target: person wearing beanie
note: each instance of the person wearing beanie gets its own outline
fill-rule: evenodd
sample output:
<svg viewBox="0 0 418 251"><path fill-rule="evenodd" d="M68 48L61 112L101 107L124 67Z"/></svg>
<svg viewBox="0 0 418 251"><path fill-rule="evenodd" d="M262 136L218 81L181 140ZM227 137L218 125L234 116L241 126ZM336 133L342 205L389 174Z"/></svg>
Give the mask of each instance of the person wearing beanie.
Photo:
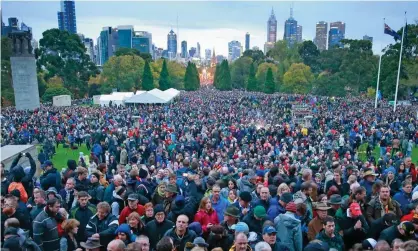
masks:
<svg viewBox="0 0 418 251"><path fill-rule="evenodd" d="M296 214L297 208L295 203L292 201L286 205L286 213L278 215L274 220L275 227L278 233L280 233L280 237L282 244L288 247L290 251L302 251L303 240L302 236L301 221L296 218Z"/></svg>
<svg viewBox="0 0 418 251"><path fill-rule="evenodd" d="M398 238L404 241L412 240L415 237L414 234L415 229L414 224L408 221L404 221L397 225L394 225L382 231L379 238L379 242L381 240L387 241L386 242L391 244L394 239Z"/></svg>
<svg viewBox="0 0 418 251"><path fill-rule="evenodd" d="M105 188L100 184L100 175L99 171L95 171L97 172L93 172L90 178L90 183L87 193L91 196L90 203L94 204L92 205L96 205L100 202L103 201L103 197Z"/></svg>
<svg viewBox="0 0 418 251"><path fill-rule="evenodd" d="M287 204L288 203L293 200L292 196L293 197L291 193L289 192L284 192L279 198L275 198L270 200L270 206L267 211L267 212L269 219L269 220L274 221L274 218L278 216L276 215L283 214L286 212L285 208Z"/></svg>
<svg viewBox="0 0 418 251"><path fill-rule="evenodd" d="M128 245L131 241L130 234L131 236L131 230L129 226L129 225L124 223L124 224L119 225L115 233L117 235L117 239L118 239L124 242L125 245Z"/></svg>
<svg viewBox="0 0 418 251"><path fill-rule="evenodd" d="M166 232L174 226L173 222L166 219L164 208L162 204L157 204L154 208L154 217L155 219L146 224L145 231L146 233L150 233L148 237L149 237L150 245L150 250L155 250L157 244L159 240L163 237Z"/></svg>
<svg viewBox="0 0 418 251"><path fill-rule="evenodd" d="M377 241L375 239L369 238L367 239L362 242L362 246L363 250L373 250L377 243Z"/></svg>
<svg viewBox="0 0 418 251"><path fill-rule="evenodd" d="M254 232L259 235L261 236L262 232L263 226L264 221L267 220L267 215L266 210L263 206L259 205L255 207L253 211L248 214L244 217L243 222L244 222L248 225L250 232Z"/></svg>
<svg viewBox="0 0 418 251"><path fill-rule="evenodd" d="M188 197L188 202L186 203L185 197L181 195L177 195L174 201L174 205L172 207L171 211L167 214L167 219L173 222L175 222L178 216L182 214L183 214L189 217L189 218L193 218L195 213L196 213L195 208L197 207L197 203L196 198L192 197Z"/></svg>
<svg viewBox="0 0 418 251"><path fill-rule="evenodd" d="M202 236L204 232L203 233L202 225L198 222L193 222L189 225L189 229L194 231L197 235L198 236Z"/></svg>
<svg viewBox="0 0 418 251"><path fill-rule="evenodd" d="M318 240L328 244L329 248L333 248L337 250L345 250L344 247L345 247L344 242L340 234L336 233L335 230L335 222L333 217L329 216L327 216L323 221L323 230L316 236L316 240Z"/></svg>
<svg viewBox="0 0 418 251"><path fill-rule="evenodd" d="M389 212L382 217L372 222L370 226L370 229L367 235L370 238L377 240L379 237L381 232L391 226L396 225L400 222L399 221L394 213L390 212Z"/></svg>
<svg viewBox="0 0 418 251"><path fill-rule="evenodd" d="M250 192L246 191L242 191L239 195L239 198L235 203L231 204L238 208L240 212L240 216L239 219L242 220L252 209L251 203L252 197Z"/></svg>

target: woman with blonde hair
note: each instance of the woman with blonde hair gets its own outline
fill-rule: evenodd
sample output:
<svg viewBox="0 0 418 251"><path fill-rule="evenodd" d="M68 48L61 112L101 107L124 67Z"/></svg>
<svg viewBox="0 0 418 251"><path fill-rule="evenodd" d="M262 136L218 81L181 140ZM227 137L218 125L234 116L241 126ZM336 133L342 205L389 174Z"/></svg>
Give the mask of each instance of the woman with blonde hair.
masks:
<svg viewBox="0 0 418 251"><path fill-rule="evenodd" d="M78 247L77 241L76 241L75 237L78 231L78 226L80 225L79 221L78 221L74 219L68 219L70 220L66 220L62 223L62 227L64 231L64 233L60 240L60 251L81 251L82 249Z"/></svg>
<svg viewBox="0 0 418 251"><path fill-rule="evenodd" d="M277 196L280 197L283 193L290 192L290 190L289 186L285 183L281 183L278 187L277 192Z"/></svg>
<svg viewBox="0 0 418 251"><path fill-rule="evenodd" d="M165 194L166 184L165 182L162 182L158 184L157 188L154 193L152 197L152 203L155 205L159 204L163 204L163 202L165 198Z"/></svg>
<svg viewBox="0 0 418 251"><path fill-rule="evenodd" d="M210 228L214 225L215 225L219 224L219 220L216 212L213 208L210 200L209 197L204 197L201 201L199 207L199 209L195 216L194 221L194 222L198 222L201 224L204 235L206 235L210 233Z"/></svg>

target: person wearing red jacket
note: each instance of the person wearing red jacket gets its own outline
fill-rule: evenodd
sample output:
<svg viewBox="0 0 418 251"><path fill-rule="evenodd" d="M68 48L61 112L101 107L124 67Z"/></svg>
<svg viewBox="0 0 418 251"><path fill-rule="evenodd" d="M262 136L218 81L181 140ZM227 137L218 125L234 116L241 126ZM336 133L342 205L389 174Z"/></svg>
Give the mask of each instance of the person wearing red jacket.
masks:
<svg viewBox="0 0 418 251"><path fill-rule="evenodd" d="M213 208L210 200L208 197L204 197L201 201L200 204L199 209L195 216L194 221L194 222L198 222L201 224L204 235L206 235L210 233L210 228L215 225L219 225L219 220L216 212Z"/></svg>
<svg viewBox="0 0 418 251"><path fill-rule="evenodd" d="M143 205L137 203L139 199L137 194L130 194L128 197L128 206L125 207L121 212L118 219L119 223L119 225L125 223L127 223L127 218L132 212L136 212L141 216L143 216L145 213L145 209Z"/></svg>
<svg viewBox="0 0 418 251"><path fill-rule="evenodd" d="M412 176L412 180L413 184L416 184L417 182L418 171L417 171L415 166L412 162L411 158L410 157L406 157L404 161L405 165L405 170L409 170L409 172Z"/></svg>

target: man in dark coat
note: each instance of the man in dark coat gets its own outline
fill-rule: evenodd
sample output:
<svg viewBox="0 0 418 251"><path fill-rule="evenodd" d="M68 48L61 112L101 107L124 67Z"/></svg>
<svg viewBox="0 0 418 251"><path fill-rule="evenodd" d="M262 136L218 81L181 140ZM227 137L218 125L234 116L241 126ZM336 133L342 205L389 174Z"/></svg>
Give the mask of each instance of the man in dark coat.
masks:
<svg viewBox="0 0 418 251"><path fill-rule="evenodd" d="M90 218L94 216L96 212L96 207L89 203L89 197L88 193L84 191L80 191L79 193L78 191L77 202L77 206L71 209L70 213L70 217L79 221L79 228L76 237L77 242L80 242L85 240L85 235L86 227L90 220Z"/></svg>
<svg viewBox="0 0 418 251"><path fill-rule="evenodd" d="M365 218L362 214L362 212L359 204L355 202L352 202L349 208L349 215L345 214L345 213L340 216L337 214L336 222L338 226L337 231L343 231L344 243L346 248L351 248L354 244L362 241L366 239L369 228L368 224Z"/></svg>
<svg viewBox="0 0 418 251"><path fill-rule="evenodd" d="M164 234L174 226L174 222L167 220L164 211L163 207L161 204L157 204L154 209L155 219L146 224L145 231L147 233L149 233L150 249L154 250L158 242L164 235Z"/></svg>
<svg viewBox="0 0 418 251"><path fill-rule="evenodd" d="M267 216L265 208L260 205L255 207L253 211L246 215L243 220L248 226L250 231L257 233L260 237L262 234L262 229L264 221L267 219Z"/></svg>
<svg viewBox="0 0 418 251"><path fill-rule="evenodd" d="M392 243L393 240L397 238L402 240L403 241L407 241L413 239L414 235L414 232L415 228L413 223L406 221L404 221L398 225L394 225L382 231L380 235L379 240L384 240L388 242L388 243Z"/></svg>
<svg viewBox="0 0 418 251"><path fill-rule="evenodd" d="M165 235L166 236L170 237L173 241L176 248L176 250L184 250L187 242L193 242L193 241L197 236L197 234L192 230L188 229L189 220L187 216L183 215L179 215L177 219L175 227L174 227L166 232Z"/></svg>
<svg viewBox="0 0 418 251"><path fill-rule="evenodd" d="M52 162L48 160L42 165L42 167L45 171L41 177L40 176L40 181L42 189L46 191L47 190L51 187L53 187L58 191L60 191L61 187L61 178L60 174L56 168L54 168Z"/></svg>
<svg viewBox="0 0 418 251"><path fill-rule="evenodd" d="M111 209L109 204L106 202L100 202L97 206L97 212L90 220L86 227L86 237L100 238L100 243L103 247L107 247L107 246L116 236L115 232L118 227L118 220L115 216L110 213Z"/></svg>
<svg viewBox="0 0 418 251"><path fill-rule="evenodd" d="M19 153L19 154L15 160L13 161L10 169L11 171L8 177L9 181L21 182L26 191L28 195L32 195L33 191L33 177L36 171L36 164L30 153L24 153L26 154ZM30 165L30 169L29 173L26 174L23 167L22 166L18 164L21 157L27 157L29 160Z"/></svg>
<svg viewBox="0 0 418 251"><path fill-rule="evenodd" d="M35 193L34 194L34 198L35 206L33 207L32 208L30 212L31 220L34 220L39 213L42 212L46 205L46 195L45 191L41 190L39 192Z"/></svg>
<svg viewBox="0 0 418 251"><path fill-rule="evenodd" d="M373 239L378 240L379 237L382 231L392 226L397 224L398 221L395 214L393 213L387 213L382 217L372 222L370 226L370 230L368 234L368 237Z"/></svg>

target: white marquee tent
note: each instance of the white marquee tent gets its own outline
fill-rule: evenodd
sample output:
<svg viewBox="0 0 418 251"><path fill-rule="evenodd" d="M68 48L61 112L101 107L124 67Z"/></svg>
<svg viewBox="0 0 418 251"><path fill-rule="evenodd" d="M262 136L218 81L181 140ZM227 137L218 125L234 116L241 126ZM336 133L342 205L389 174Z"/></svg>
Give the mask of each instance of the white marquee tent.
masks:
<svg viewBox="0 0 418 251"><path fill-rule="evenodd" d="M181 92L173 88L171 88L164 91L164 94L165 92L168 96L173 97L177 97L180 93Z"/></svg>
<svg viewBox="0 0 418 251"><path fill-rule="evenodd" d="M152 90L147 92L140 91L143 93L136 92L138 93L126 100L125 99L125 103L130 103L149 104L162 104L171 102L180 92L174 89L168 89L172 91L168 92L164 92L156 88ZM177 94L175 93L178 92Z"/></svg>
<svg viewBox="0 0 418 251"><path fill-rule="evenodd" d="M103 106L109 106L109 103L112 102L112 105L124 105L125 102L123 102L133 96L134 93L132 92L113 92L112 94L108 95L101 95L100 98L100 105Z"/></svg>

